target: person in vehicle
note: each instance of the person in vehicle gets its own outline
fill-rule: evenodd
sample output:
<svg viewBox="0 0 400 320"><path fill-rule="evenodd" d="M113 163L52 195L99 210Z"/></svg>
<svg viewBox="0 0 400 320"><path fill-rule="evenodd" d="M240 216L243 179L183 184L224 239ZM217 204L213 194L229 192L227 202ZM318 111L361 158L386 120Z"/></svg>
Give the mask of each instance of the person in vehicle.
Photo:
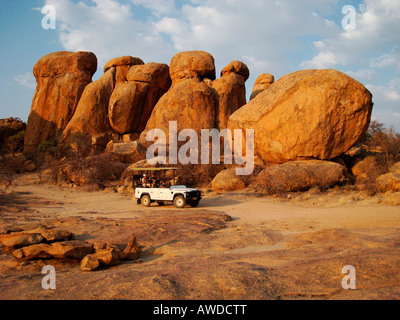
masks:
<svg viewBox="0 0 400 320"><path fill-rule="evenodd" d="M144 174L141 182L142 182L142 186L146 188L151 186L150 185L150 184L146 174Z"/></svg>
<svg viewBox="0 0 400 320"><path fill-rule="evenodd" d="M154 173L153 173L150 179L151 188L155 188L157 183L157 181Z"/></svg>

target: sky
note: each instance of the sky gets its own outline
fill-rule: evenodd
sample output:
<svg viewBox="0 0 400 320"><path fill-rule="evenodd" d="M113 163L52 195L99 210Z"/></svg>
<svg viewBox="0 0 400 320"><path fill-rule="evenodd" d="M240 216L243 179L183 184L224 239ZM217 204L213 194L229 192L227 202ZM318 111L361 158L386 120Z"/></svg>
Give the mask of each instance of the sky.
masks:
<svg viewBox="0 0 400 320"><path fill-rule="evenodd" d="M18 117L27 122L36 85L32 70L34 65L44 55L58 51L90 51L96 54L98 61L98 69L92 80L98 79L102 75L104 63L113 58L128 55L141 58L145 62L169 63L174 54L182 51L201 50L209 52L215 59L217 74L231 61L240 60L248 65L251 77L245 82L248 99L256 78L263 73L272 73L276 80L289 73L304 69L336 69L354 78L366 86L373 95L374 107L372 117L400 131L400 0L360 0L356 1L334 0L151 0L0 0L0 118ZM49 15L48 8L54 8L55 15Z"/></svg>

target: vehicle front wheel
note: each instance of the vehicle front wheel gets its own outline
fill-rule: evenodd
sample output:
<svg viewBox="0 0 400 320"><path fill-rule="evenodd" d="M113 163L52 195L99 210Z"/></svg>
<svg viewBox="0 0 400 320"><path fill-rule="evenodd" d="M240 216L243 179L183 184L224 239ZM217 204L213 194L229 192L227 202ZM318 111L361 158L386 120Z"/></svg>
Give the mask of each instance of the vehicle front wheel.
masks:
<svg viewBox="0 0 400 320"><path fill-rule="evenodd" d="M186 205L186 199L182 196L181 195L177 196L174 200L174 203L175 207L180 208L184 208Z"/></svg>
<svg viewBox="0 0 400 320"><path fill-rule="evenodd" d="M141 199L141 204L146 207L149 207L151 203L151 200L149 196L148 195L144 195Z"/></svg>

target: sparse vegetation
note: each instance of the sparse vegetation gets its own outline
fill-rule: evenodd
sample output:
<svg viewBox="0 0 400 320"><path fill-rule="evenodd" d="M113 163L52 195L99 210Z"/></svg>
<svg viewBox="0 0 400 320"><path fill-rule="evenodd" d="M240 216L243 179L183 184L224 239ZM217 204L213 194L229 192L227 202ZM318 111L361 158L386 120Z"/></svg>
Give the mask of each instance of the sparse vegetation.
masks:
<svg viewBox="0 0 400 320"><path fill-rule="evenodd" d="M23 131L20 131L16 134L12 136L10 136L8 140L11 152L22 152L23 147L24 143L25 130L21 130Z"/></svg>
<svg viewBox="0 0 400 320"><path fill-rule="evenodd" d="M368 130L362 142L367 146L367 150L369 154L374 154L377 158L382 166L386 167L387 169L396 162L400 161L400 133L396 131L393 127L387 127L382 123L377 120L372 120Z"/></svg>

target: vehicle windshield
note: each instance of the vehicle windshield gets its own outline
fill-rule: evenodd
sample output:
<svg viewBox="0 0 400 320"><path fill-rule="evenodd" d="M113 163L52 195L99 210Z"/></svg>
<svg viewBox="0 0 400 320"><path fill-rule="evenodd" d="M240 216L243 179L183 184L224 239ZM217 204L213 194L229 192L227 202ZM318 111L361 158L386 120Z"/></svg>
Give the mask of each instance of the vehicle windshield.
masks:
<svg viewBox="0 0 400 320"><path fill-rule="evenodd" d="M171 186L170 189L184 189L187 187L184 185L179 185L175 186Z"/></svg>

